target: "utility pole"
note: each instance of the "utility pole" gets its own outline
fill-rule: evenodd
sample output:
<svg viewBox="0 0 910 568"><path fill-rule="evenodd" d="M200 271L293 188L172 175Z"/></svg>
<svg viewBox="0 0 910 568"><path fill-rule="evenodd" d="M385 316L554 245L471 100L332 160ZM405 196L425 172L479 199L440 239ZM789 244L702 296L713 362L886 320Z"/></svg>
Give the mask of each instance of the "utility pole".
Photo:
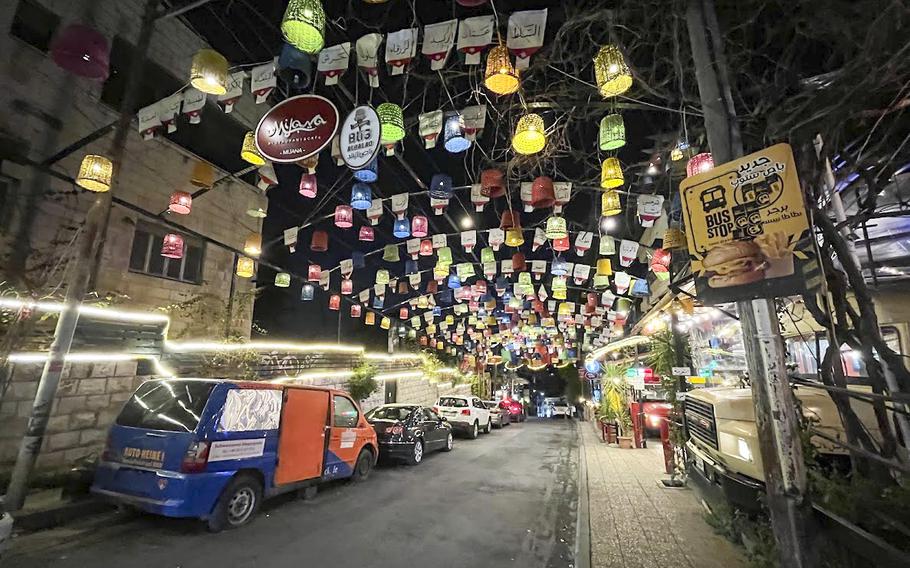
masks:
<svg viewBox="0 0 910 568"><path fill-rule="evenodd" d="M806 568L816 565L810 532L812 520L795 398L789 386L784 357L784 350L773 299L737 302L755 406L769 509L781 566L788 568ZM687 23L709 143L715 163L722 164L742 156L743 152L723 49L723 39L718 24L713 0L688 0Z"/></svg>
<svg viewBox="0 0 910 568"><path fill-rule="evenodd" d="M85 220L76 257L70 260L64 306L59 316L49 354L41 375L30 418L18 453L5 499L5 506L12 511L20 510L24 504L28 489L28 481L41 447L57 390L78 322L80 307L88 291L89 281L96 268L99 250L103 243L109 220L113 192L118 185L126 142L134 115L144 63L156 21L158 0L147 0L133 62L126 87L120 115L112 142L109 157L114 165L111 191L97 194Z"/></svg>

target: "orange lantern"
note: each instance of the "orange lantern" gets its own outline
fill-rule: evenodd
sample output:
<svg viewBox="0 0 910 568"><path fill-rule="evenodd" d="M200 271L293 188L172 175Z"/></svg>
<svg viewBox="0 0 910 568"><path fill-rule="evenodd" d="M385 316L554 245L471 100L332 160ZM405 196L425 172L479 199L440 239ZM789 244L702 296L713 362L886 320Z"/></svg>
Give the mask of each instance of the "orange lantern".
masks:
<svg viewBox="0 0 910 568"><path fill-rule="evenodd" d="M482 172L481 177L481 191L482 195L492 198L498 198L504 196L506 192L506 187L504 173L498 169L487 169Z"/></svg>
<svg viewBox="0 0 910 568"><path fill-rule="evenodd" d="M500 228L506 230L504 229L521 228L520 215L518 211L514 210L507 210L502 213Z"/></svg>
<svg viewBox="0 0 910 568"><path fill-rule="evenodd" d="M531 205L536 209L551 208L555 203L555 192L553 180L546 176L542 176L535 179L532 185L532 198Z"/></svg>
<svg viewBox="0 0 910 568"><path fill-rule="evenodd" d="M340 295L335 294L330 296L329 303L329 308L334 311L340 310L341 299Z"/></svg>
<svg viewBox="0 0 910 568"><path fill-rule="evenodd" d="M325 231L321 230L317 230L313 232L311 240L311 250L315 252L326 252L328 249L328 235Z"/></svg>

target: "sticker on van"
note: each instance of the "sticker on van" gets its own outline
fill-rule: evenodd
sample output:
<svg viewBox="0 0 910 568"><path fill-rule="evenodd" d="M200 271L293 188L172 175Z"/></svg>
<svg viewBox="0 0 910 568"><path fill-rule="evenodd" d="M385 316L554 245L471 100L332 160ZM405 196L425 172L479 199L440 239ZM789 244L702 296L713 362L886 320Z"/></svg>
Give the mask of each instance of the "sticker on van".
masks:
<svg viewBox="0 0 910 568"><path fill-rule="evenodd" d="M252 458L262 456L264 452L265 439L256 439L254 440L244 440L220 441L212 443L209 454L208 462L210 462Z"/></svg>
<svg viewBox="0 0 910 568"><path fill-rule="evenodd" d="M159 450L155 450L130 447L124 447L122 454L122 462L129 465L135 465L144 467L159 468L163 467L164 456L164 452Z"/></svg>
<svg viewBox="0 0 910 568"><path fill-rule="evenodd" d="M352 430L347 430L342 433L340 438L341 442L340 448L342 449L353 448L355 442L357 437L356 431Z"/></svg>

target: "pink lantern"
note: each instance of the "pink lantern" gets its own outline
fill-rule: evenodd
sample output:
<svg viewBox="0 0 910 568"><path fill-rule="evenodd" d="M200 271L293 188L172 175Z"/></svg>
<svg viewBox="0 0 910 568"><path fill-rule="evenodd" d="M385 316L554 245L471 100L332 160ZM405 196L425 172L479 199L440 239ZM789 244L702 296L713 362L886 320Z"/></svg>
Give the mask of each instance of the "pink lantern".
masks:
<svg viewBox="0 0 910 568"><path fill-rule="evenodd" d="M560 252L564 252L570 250L570 241L569 237L563 237L565 238L554 239L552 243L552 247L554 251Z"/></svg>
<svg viewBox="0 0 910 568"><path fill-rule="evenodd" d="M662 272L668 272L671 262L671 253L663 249L654 250L650 265L651 270L655 273Z"/></svg>
<svg viewBox="0 0 910 568"><path fill-rule="evenodd" d="M190 213L192 204L192 196L190 193L182 191L175 191L171 196L168 209L172 212L177 214L186 215Z"/></svg>
<svg viewBox="0 0 910 568"><path fill-rule="evenodd" d="M329 306L330 310L336 311L340 310L341 299L340 295L335 294L335 295L330 296L329 302Z"/></svg>
<svg viewBox="0 0 910 568"><path fill-rule="evenodd" d="M92 28L81 24L71 24L61 29L50 46L50 54L55 63L61 68L78 76L99 81L105 81L109 75L110 46L104 35Z"/></svg>
<svg viewBox="0 0 910 568"><path fill-rule="evenodd" d="M428 234L428 220L425 216L419 215L415 215L412 220L411 233L413 237L420 238L426 237Z"/></svg>
<svg viewBox="0 0 910 568"><path fill-rule="evenodd" d="M409 311L407 307L401 307L399 311L399 319L404 320L408 318L409 316Z"/></svg>
<svg viewBox="0 0 910 568"><path fill-rule="evenodd" d="M362 306L359 304L352 304L350 314L352 318L360 318L362 313Z"/></svg>
<svg viewBox="0 0 910 568"><path fill-rule="evenodd" d="M353 227L353 211L351 206L347 205L338 205L335 210L335 224L337 227L346 229Z"/></svg>
<svg viewBox="0 0 910 568"><path fill-rule="evenodd" d="M184 240L179 234L169 233L164 237L161 252L161 256L168 258L177 259L183 258L184 250Z"/></svg>
<svg viewBox="0 0 910 568"><path fill-rule="evenodd" d="M310 264L308 268L308 281L313 282L319 282L321 278L321 269L320 265L314 264Z"/></svg>
<svg viewBox="0 0 910 568"><path fill-rule="evenodd" d="M353 293L353 281L350 279L343 279L341 283L341 293L344 295L349 295Z"/></svg>
<svg viewBox="0 0 910 568"><path fill-rule="evenodd" d="M428 239L424 239L426 240L421 241L419 251L419 256L433 256L434 252L432 241Z"/></svg>
<svg viewBox="0 0 910 568"><path fill-rule="evenodd" d="M315 198L317 194L317 180L315 175L311 174L303 174L300 181L299 192L302 196L309 198Z"/></svg>
<svg viewBox="0 0 910 568"><path fill-rule="evenodd" d="M359 240L365 242L373 242L375 237L374 232L374 228L365 226L360 228L359 233Z"/></svg>
<svg viewBox="0 0 910 568"><path fill-rule="evenodd" d="M711 153L701 153L692 157L687 163L686 170L687 168L687 176L689 177L712 170L714 167L713 157Z"/></svg>

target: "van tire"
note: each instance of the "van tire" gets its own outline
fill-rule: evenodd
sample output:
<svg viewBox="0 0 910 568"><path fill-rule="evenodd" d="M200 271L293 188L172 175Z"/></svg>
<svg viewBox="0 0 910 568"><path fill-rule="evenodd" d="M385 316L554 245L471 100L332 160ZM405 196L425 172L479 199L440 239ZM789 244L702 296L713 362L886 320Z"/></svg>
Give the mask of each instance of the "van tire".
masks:
<svg viewBox="0 0 910 568"><path fill-rule="evenodd" d="M372 453L368 449L364 448L360 453L354 467L354 470L350 480L354 483L365 481L369 477L374 461Z"/></svg>
<svg viewBox="0 0 910 568"><path fill-rule="evenodd" d="M223 531L221 530L239 528L249 523L256 516L262 500L263 489L261 481L253 475L247 474L239 474L232 479L222 492L211 515L207 521L208 531L215 533Z"/></svg>

